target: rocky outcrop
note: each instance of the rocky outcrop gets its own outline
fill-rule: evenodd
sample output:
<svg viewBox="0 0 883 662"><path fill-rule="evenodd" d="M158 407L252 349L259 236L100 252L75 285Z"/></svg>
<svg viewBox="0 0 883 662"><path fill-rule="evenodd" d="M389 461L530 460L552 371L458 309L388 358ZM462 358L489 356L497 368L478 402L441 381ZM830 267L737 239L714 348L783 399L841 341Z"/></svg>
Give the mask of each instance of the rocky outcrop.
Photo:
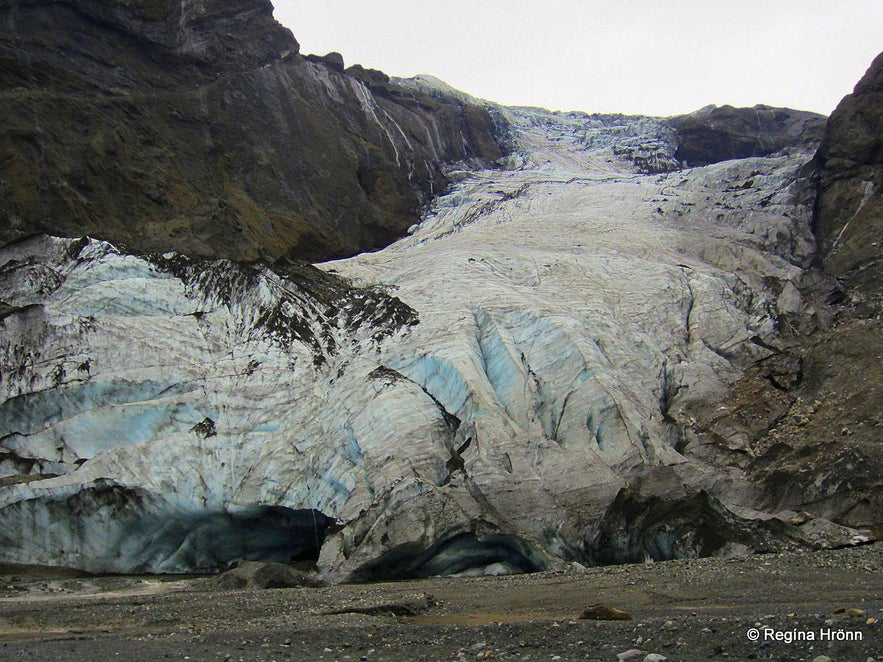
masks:
<svg viewBox="0 0 883 662"><path fill-rule="evenodd" d="M265 0L180 0L127 3L85 0L57 3L34 0L0 1L0 110L5 120L0 135L0 241L38 232L96 236L139 251L178 251L197 256L272 260L282 256L316 259L347 255L389 244L416 222L419 210L446 186L445 163L494 160L501 155L488 112L450 97L431 96L390 84L385 75L356 67L344 72L342 57L304 58L292 34L273 20L271 4Z"/></svg>
<svg viewBox="0 0 883 662"><path fill-rule="evenodd" d="M824 140L816 156L820 179L815 222L815 230L819 245L819 255L827 273L841 280L843 286L857 294L881 295L883 269L881 243L883 239L883 53L874 61L851 95L844 98L828 121Z"/></svg>
<svg viewBox="0 0 883 662"><path fill-rule="evenodd" d="M675 155L678 160L691 167L708 165L726 160L769 155L780 151L803 152L815 149L821 140L825 124L825 117L815 113L758 105L751 108L735 108L731 106L709 106L691 114L669 118L666 122L677 134L678 147Z"/></svg>
<svg viewBox="0 0 883 662"><path fill-rule="evenodd" d="M749 553L777 551L783 547L783 524L775 519L773 527L763 520L753 522L737 517L716 499L701 491L675 499L668 499L662 496L642 497L625 490L619 494L596 527L596 534L591 540L589 558L599 564L638 563L652 561L710 556L741 556Z"/></svg>

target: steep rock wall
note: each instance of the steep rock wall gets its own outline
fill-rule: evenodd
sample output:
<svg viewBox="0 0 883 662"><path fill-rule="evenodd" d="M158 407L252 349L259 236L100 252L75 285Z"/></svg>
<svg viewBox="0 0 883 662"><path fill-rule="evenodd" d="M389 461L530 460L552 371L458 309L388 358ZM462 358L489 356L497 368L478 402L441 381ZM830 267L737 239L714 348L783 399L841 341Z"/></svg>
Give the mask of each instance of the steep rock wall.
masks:
<svg viewBox="0 0 883 662"><path fill-rule="evenodd" d="M415 222L422 206L447 185L443 166L466 160L485 162L501 157L491 118L485 109L392 86L383 74L353 67L346 73L336 58L304 58L290 32L272 19L272 6L264 0L183 0L129 3L83 0L61 3L32 0L0 1L0 174L0 241L44 231L70 236L93 235L141 251L175 250L194 255L243 259L290 257L317 259L347 255L389 244Z"/></svg>
<svg viewBox="0 0 883 662"><path fill-rule="evenodd" d="M883 289L883 111L883 54L877 56L851 95L844 98L827 122L823 141L807 171L817 178L817 195L812 222L817 243L816 266L818 308L823 325L792 354L800 368L795 401L763 444L769 448L754 461L754 473L765 485L773 507L801 508L849 523L873 521L883 509L883 492L879 479L883 465L883 448L880 443L883 405L883 373L879 370L883 333L880 317Z"/></svg>
<svg viewBox="0 0 883 662"><path fill-rule="evenodd" d="M883 52L875 59L852 93L843 99L828 121L825 136L815 158L820 171L819 192L815 217L815 230L819 243L819 253L825 269L831 275L841 279L846 287L879 296L881 292L881 241L883 237Z"/></svg>

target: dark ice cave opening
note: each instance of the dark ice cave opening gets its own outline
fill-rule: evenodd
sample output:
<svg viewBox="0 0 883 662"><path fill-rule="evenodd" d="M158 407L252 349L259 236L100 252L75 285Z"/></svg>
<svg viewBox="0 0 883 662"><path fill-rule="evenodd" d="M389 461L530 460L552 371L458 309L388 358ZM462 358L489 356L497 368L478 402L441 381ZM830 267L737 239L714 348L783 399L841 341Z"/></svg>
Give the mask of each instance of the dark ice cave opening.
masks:
<svg viewBox="0 0 883 662"><path fill-rule="evenodd" d="M317 561L329 526L335 521L315 509L293 509L280 506L262 506L242 517L233 516L239 527L238 533L247 545L246 559L254 560L288 562L295 561ZM260 555L256 559L253 554Z"/></svg>
<svg viewBox="0 0 883 662"><path fill-rule="evenodd" d="M493 534L477 534L470 532L463 532L444 538L427 549L421 549L414 545L404 545L388 552L377 559L361 567L350 576L350 581L363 582L424 578L435 576L500 574L517 574L537 572L547 569L544 555L516 536Z"/></svg>
<svg viewBox="0 0 883 662"><path fill-rule="evenodd" d="M249 509L231 512L226 511L179 516L153 523L150 532L140 533L148 540L139 553L144 571L178 572L218 570L240 560L286 563L298 562L315 563L329 528L335 521L316 509L294 509L281 506L256 506Z"/></svg>

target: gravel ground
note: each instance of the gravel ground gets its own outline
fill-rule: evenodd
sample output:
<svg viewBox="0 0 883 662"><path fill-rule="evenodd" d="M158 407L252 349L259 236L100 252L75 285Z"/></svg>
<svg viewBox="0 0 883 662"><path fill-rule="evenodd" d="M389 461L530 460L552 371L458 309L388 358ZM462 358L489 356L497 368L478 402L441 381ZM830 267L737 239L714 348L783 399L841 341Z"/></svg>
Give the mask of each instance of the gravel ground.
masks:
<svg viewBox="0 0 883 662"><path fill-rule="evenodd" d="M221 590L214 578L146 577L94 577L45 568L0 567L0 660L366 660L616 660L625 653L640 661L654 654L673 660L813 660L825 655L835 661L883 661L883 543L849 549L759 556L740 559L694 559L651 564L582 569L506 577L446 578L364 585L342 585L319 588ZM587 606L601 603L629 612L633 620L603 621L578 618Z"/></svg>

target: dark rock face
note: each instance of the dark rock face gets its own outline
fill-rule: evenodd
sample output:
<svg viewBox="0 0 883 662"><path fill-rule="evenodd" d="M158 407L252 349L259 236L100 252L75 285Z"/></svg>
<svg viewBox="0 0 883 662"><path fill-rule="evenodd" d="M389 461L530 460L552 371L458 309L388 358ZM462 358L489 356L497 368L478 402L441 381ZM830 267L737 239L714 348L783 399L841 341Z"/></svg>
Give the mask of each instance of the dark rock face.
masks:
<svg viewBox="0 0 883 662"><path fill-rule="evenodd" d="M763 506L773 510L806 510L816 515L847 526L874 529L880 526L880 514L883 510L883 488L879 480L883 466L883 449L880 444L880 414L883 401L883 377L879 369L879 355L883 340L883 330L878 320L855 318L848 308L842 311L836 326L809 339L801 350L803 368L801 382L787 394L792 404L755 450L755 458L747 469L766 496Z"/></svg>
<svg viewBox="0 0 883 662"><path fill-rule="evenodd" d="M492 160L501 156L491 118L485 109L396 87L381 73L351 67L345 74L341 57L304 58L290 31L273 21L271 4L263 0L164 0L126 4L92 0L52 3L29 0L0 0L0 113L5 117L0 139L0 242L43 231L72 236L94 235L146 253L173 250L194 255L240 259L291 257L318 259L347 255L381 246L404 234L430 196L446 187L442 164L474 159Z"/></svg>
<svg viewBox="0 0 883 662"><path fill-rule="evenodd" d="M752 108L735 108L731 106L709 107L687 115L670 118L665 122L677 132L678 146L675 157L680 161L691 167L707 165L731 159L763 156L790 149L813 150L822 139L825 123L824 116L809 112L759 105Z"/></svg>
<svg viewBox="0 0 883 662"><path fill-rule="evenodd" d="M829 549L862 543L873 539L873 534L866 530L861 532L807 512L800 513L784 511L772 516L749 509L730 509L717 498L703 490L695 491L680 478L676 467L655 467L633 478L628 486L620 491L599 522L592 527L593 535L589 538L583 557L588 562L598 564L633 563L710 556L740 556L799 548ZM795 475L801 475L806 482L806 468L800 471L783 472L777 478L794 482Z"/></svg>
<svg viewBox="0 0 883 662"><path fill-rule="evenodd" d="M58 92L80 92L91 85L94 91L143 91L146 86L170 90L186 78L190 85L209 82L225 69L227 73L253 69L298 52L299 46L290 31L273 20L270 0L209 0L197 3L191 0L151 0L135 2L110 2L98 0L73 0L63 3L34 0L1 0L0 7L3 29L4 83L11 88L51 82Z"/></svg>
<svg viewBox="0 0 883 662"><path fill-rule="evenodd" d="M824 273L814 288L823 321L822 327L793 348L793 355L799 358L801 370L791 382L774 381L791 402L788 408L757 447L749 471L767 496L762 506L774 510L805 510L840 524L879 530L883 491L878 479L883 465L883 449L880 444L880 413L883 408L883 375L879 368L883 331L879 319L883 284L881 242L883 238L883 53L877 57L852 94L844 98L827 123L823 140L813 163L819 182L813 221L818 246L817 259Z"/></svg>
<svg viewBox="0 0 883 662"><path fill-rule="evenodd" d="M875 59L851 95L844 98L828 121L825 137L815 159L821 171L815 221L815 230L819 245L819 253L826 272L844 280L846 286L864 292L881 292L881 238L883 234L883 52Z"/></svg>

